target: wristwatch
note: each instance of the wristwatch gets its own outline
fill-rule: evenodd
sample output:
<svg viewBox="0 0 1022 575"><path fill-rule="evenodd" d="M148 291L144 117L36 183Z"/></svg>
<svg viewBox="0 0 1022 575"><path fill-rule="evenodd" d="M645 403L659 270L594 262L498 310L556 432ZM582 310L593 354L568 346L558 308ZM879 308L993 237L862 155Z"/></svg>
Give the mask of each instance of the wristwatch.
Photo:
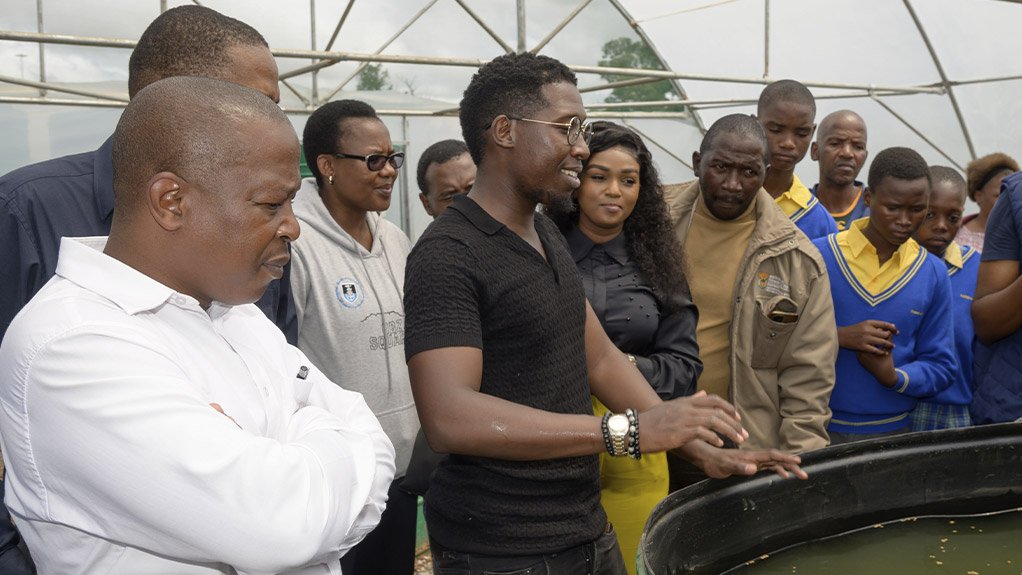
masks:
<svg viewBox="0 0 1022 575"><path fill-rule="evenodd" d="M607 421L607 429L610 437L612 450L609 455L616 456L622 456L627 455L627 439L630 426L627 416L623 414L613 414Z"/></svg>

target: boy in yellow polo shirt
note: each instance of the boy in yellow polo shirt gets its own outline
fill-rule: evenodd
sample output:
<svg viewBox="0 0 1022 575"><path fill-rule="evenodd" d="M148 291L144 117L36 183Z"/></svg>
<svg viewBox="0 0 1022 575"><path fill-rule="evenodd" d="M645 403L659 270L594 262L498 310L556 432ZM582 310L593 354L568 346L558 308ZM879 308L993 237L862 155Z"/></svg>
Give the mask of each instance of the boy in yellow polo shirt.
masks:
<svg viewBox="0 0 1022 575"><path fill-rule="evenodd" d="M828 428L832 444L907 431L917 398L932 396L951 385L957 370L952 323L951 289L945 264L936 256L929 253L911 238L926 217L931 184L928 166L919 154L909 148L890 148L877 155L870 168L866 196L871 216L852 222L848 230L813 241L825 260L830 280L840 347L836 364L836 382L830 401L833 417Z"/></svg>
<svg viewBox="0 0 1022 575"><path fill-rule="evenodd" d="M824 207L794 173L795 167L806 155L816 128L815 120L816 108L815 101L810 91L802 84L794 80L780 80L770 84L763 90L758 101L757 116L767 136L770 156L763 187L767 191L789 219L811 240L839 231L833 218Z"/></svg>

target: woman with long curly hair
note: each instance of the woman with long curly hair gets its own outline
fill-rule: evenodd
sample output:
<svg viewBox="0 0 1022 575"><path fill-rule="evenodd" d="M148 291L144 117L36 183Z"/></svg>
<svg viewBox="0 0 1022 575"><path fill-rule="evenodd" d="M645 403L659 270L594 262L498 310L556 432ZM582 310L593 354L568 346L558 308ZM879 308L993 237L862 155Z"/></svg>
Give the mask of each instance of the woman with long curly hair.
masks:
<svg viewBox="0 0 1022 575"><path fill-rule="evenodd" d="M584 165L579 189L573 194L571 205L554 205L544 208L564 234L581 275L586 294L606 333L664 400L693 393L701 368L695 334L697 315L684 275L682 250L677 241L663 198L657 169L643 140L631 129L609 122L595 122L589 156ZM601 455L601 481L602 503L615 530L630 573L635 574L635 557L641 532L652 509L668 492L668 472L665 453L647 454L639 460ZM607 409L593 397L595 414L602 415Z"/></svg>

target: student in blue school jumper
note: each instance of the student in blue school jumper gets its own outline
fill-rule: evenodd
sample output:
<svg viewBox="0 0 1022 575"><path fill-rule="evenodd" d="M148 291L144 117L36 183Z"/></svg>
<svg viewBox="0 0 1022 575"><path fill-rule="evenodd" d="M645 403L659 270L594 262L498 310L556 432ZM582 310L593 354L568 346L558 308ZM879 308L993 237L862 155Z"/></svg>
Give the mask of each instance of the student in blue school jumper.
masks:
<svg viewBox="0 0 1022 575"><path fill-rule="evenodd" d="M969 410L973 395L973 355L974 329L970 311L975 291L980 260L979 253L974 247L958 245L954 240L961 226L967 193L966 182L959 172L947 166L930 166L930 172L932 183L927 216L913 237L926 250L944 261L951 284L955 349L959 365L952 385L935 395L919 401L911 416L911 431L919 431L972 426Z"/></svg>
<svg viewBox="0 0 1022 575"><path fill-rule="evenodd" d="M794 80L779 80L766 86L760 96L757 108L757 117L766 133L769 145L770 158L763 187L792 222L811 240L838 232L836 222L826 209L800 180L794 172L796 166L805 156L810 146L816 127L815 121L816 109L815 101L810 91L802 84Z"/></svg>
<svg viewBox="0 0 1022 575"><path fill-rule="evenodd" d="M830 403L834 415L828 429L833 444L909 431L909 415L920 397L930 397L951 385L957 370L952 324L948 319L952 312L950 283L945 263L919 246L912 237L927 215L931 181L927 164L915 151L905 148L889 148L879 153L869 169L866 196L871 216L853 222L848 230L813 241L825 260L831 283L840 348L836 365L836 381Z"/></svg>

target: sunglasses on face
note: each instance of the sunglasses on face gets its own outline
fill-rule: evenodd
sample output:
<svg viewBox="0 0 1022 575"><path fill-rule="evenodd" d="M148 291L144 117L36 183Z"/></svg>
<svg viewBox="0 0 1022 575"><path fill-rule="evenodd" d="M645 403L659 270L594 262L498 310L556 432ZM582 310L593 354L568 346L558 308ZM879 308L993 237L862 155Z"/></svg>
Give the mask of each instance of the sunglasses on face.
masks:
<svg viewBox="0 0 1022 575"><path fill-rule="evenodd" d="M404 164L405 152L396 152L390 155L378 154L371 154L363 156L337 152L333 154L336 158L363 160L370 171L381 171L388 162L393 168L398 169Z"/></svg>

